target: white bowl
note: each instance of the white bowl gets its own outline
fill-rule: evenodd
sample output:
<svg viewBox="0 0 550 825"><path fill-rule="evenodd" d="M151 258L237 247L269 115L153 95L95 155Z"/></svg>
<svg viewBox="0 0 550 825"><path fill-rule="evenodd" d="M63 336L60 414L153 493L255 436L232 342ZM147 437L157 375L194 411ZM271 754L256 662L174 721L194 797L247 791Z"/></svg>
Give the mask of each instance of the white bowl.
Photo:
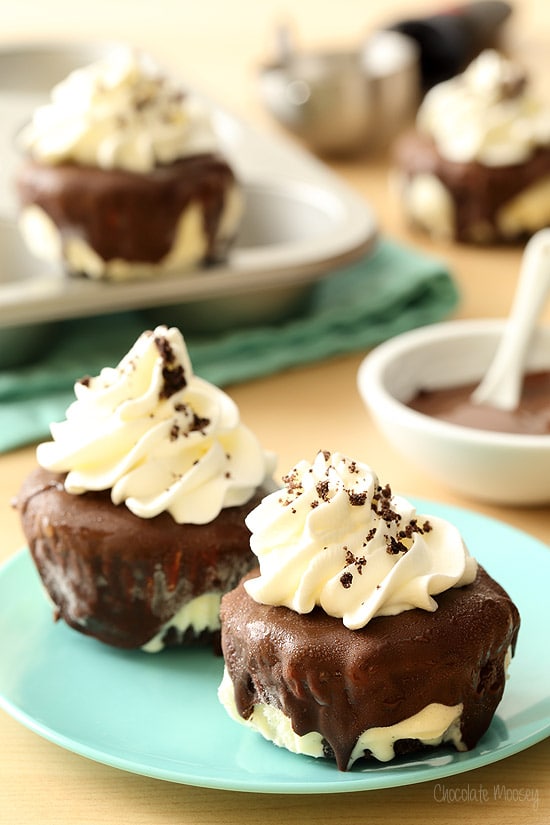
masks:
<svg viewBox="0 0 550 825"><path fill-rule="evenodd" d="M468 497L500 504L523 506L541 505L550 502L550 435L507 434L464 427L442 421L411 409L406 405L418 391L455 386L479 381L490 363L505 324L505 320L463 320L430 325L395 337L375 348L363 361L358 372L358 386L361 396L380 429L396 448L412 461L446 486ZM535 332L527 363L527 370L550 370L550 327L540 327Z"/></svg>

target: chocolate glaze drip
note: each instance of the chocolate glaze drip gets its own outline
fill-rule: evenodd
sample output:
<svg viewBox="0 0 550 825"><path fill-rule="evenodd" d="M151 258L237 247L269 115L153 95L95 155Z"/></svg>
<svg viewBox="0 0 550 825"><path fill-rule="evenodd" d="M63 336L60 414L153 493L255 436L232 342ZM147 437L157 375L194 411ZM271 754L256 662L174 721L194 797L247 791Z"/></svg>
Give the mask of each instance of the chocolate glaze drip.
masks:
<svg viewBox="0 0 550 825"><path fill-rule="evenodd" d="M454 201L456 218L455 239L468 242L478 239L474 228L483 225L493 232L493 240L507 241L519 239L502 236L496 220L499 209L517 195L550 174L550 148L538 148L532 157L520 164L489 167L475 161L464 163L450 161L441 156L433 140L429 137L416 132L409 132L396 143L395 158L398 168L408 179L420 174L429 174L438 178L445 185Z"/></svg>
<svg viewBox="0 0 550 825"><path fill-rule="evenodd" d="M472 403L470 397L477 384L472 384L436 390L422 390L409 402L409 406L418 412L462 426L498 432L537 435L550 434L550 372L542 371L528 374L524 377L521 400L517 409L509 411Z"/></svg>
<svg viewBox="0 0 550 825"><path fill-rule="evenodd" d="M21 206L37 205L45 211L60 231L62 238L77 236L83 238L105 262L119 257L128 262L158 262L172 249L177 223L183 211L193 204L200 206L208 247L206 259L212 261L224 255L231 238L217 238L226 196L236 180L227 162L214 154L203 154L181 159L145 173L138 173L117 169L108 170L69 163L54 165L41 164L28 158L20 169L16 180Z"/></svg>
<svg viewBox="0 0 550 825"><path fill-rule="evenodd" d="M204 592L224 592L235 586L242 575L257 561L249 548L249 533L243 519L267 492L261 488L244 506L224 509L214 521L206 525L177 524L168 512L149 519L138 518L125 505L113 506L109 491L71 495L63 489L63 476L38 468L25 480L16 502L32 556L43 582L61 617L73 628L109 644L125 648L137 648L150 640L181 606ZM166 635L166 644L178 644L188 641L172 631Z"/></svg>
<svg viewBox="0 0 550 825"><path fill-rule="evenodd" d="M326 739L326 755L335 757L339 770L346 770L352 750L361 734L369 728L394 725L435 702L450 706L465 704L461 722L463 742L471 749L488 727L503 692L505 680L504 659L510 645L514 650L520 621L518 611L504 590L480 567L475 582L467 587L452 589L436 597L438 608L433 614L417 608L394 616L375 618L362 630L348 630L340 620L327 615L319 608L303 616L289 609L258 604L247 593L242 583L221 600L222 648L228 671L234 684L237 709L244 719L250 718L256 703L270 703L291 719L293 729L299 736L315 730ZM422 747L413 740L403 740L396 749L399 754ZM258 575L258 570L248 574L245 579Z"/></svg>

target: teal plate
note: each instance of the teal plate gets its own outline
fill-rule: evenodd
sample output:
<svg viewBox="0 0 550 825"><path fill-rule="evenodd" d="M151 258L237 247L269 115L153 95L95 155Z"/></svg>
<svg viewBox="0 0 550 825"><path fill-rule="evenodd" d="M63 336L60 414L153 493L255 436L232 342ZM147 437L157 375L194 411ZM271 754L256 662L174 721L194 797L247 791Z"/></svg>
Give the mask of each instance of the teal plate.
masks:
<svg viewBox="0 0 550 825"><path fill-rule="evenodd" d="M465 754L443 749L421 757L381 764L358 763L347 773L339 772L332 762L294 755L277 747L231 720L217 701L217 687L222 677L223 661L208 651L168 651L155 655L113 649L52 621L52 612L27 551L18 552L0 570L0 706L33 731L67 749L113 767L159 779L205 787L264 793L338 793L407 785L465 772L510 756L545 738L550 732L550 660L546 653L549 618L550 549L534 538L500 522L458 508L416 500L419 512L442 516L458 525L473 554L508 591L521 612L522 622L516 655L512 662L504 698L488 731L475 749Z"/></svg>

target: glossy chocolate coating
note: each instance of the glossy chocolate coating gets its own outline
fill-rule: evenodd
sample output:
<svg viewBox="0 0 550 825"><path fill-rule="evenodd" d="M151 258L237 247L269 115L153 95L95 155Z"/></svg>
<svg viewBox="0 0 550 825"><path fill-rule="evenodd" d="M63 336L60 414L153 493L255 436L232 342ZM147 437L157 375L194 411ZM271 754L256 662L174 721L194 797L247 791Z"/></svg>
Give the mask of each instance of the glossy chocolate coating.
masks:
<svg viewBox="0 0 550 825"><path fill-rule="evenodd" d="M68 494L63 487L64 476L38 468L23 482L16 504L33 559L44 584L61 617L73 628L115 646L134 649L149 641L182 605L205 592L224 592L235 586L242 575L254 565L255 558L249 548L249 532L243 519L267 491L260 489L244 506L225 508L215 520L205 525L177 524L169 513L162 513L150 519L139 518L124 505L112 505L109 491ZM165 640L167 644L189 641L171 632Z"/></svg>
<svg viewBox="0 0 550 825"><path fill-rule="evenodd" d="M437 390L422 390L407 404L413 409L424 414L461 426L505 433L540 435L550 434L550 372L540 372L527 374L524 378L521 400L517 409L510 411L501 410L485 405L478 405L471 402L470 397L477 384L472 384Z"/></svg>
<svg viewBox="0 0 550 825"><path fill-rule="evenodd" d="M464 703L461 725L462 737L467 748L472 748L489 726L505 685L504 663L507 650L515 647L520 615L504 590L480 567L474 583L462 588L453 588L436 597L439 609L432 613L417 608L392 616L375 618L362 630L348 630L340 620L327 615L319 608L303 616L287 608L257 604L247 593L242 583L222 599L222 651L234 686L237 709L243 718L248 718L257 702L274 705L291 719L294 731L300 735L316 730L326 741L326 756L334 756L340 770L345 770L358 737L369 728L396 724L435 702L450 706ZM396 752L417 750L422 746L416 740L402 740ZM246 578L259 574L253 570Z"/></svg>
<svg viewBox="0 0 550 825"><path fill-rule="evenodd" d="M227 193L235 183L234 175L226 161L212 153L185 158L144 173L138 173L117 169L105 169L68 163L53 165L42 164L29 159L20 168L16 180L21 207L36 205L43 209L58 228L63 239L75 235L83 239L105 261L119 258L130 263L136 262L159 263L170 251L174 241L177 224L182 212L192 204L198 205L201 211L207 244L207 261L221 257L230 239L217 237Z"/></svg>
<svg viewBox="0 0 550 825"><path fill-rule="evenodd" d="M429 137L414 131L406 134L397 143L395 149L395 163L406 179L422 174L433 175L443 183L454 201L456 222L454 236L456 240L470 242L478 240L475 229L481 225L492 229L492 237L486 240L503 241L514 241L523 239L502 236L497 224L497 214L501 207L523 191L550 174L550 148L538 148L532 157L520 164L500 166L487 166L475 161L463 163L447 160L439 152L433 140Z"/></svg>

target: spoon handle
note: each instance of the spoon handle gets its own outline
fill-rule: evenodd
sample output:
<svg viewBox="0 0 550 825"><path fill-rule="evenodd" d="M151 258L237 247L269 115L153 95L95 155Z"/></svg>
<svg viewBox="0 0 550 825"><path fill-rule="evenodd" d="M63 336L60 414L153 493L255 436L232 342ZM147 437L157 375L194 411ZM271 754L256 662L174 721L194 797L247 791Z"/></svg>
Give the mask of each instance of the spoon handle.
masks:
<svg viewBox="0 0 550 825"><path fill-rule="evenodd" d="M482 381L472 394L471 399L474 403L489 405L502 410L514 410L518 405L520 400L525 360L537 319L545 302L550 286L550 229L542 229L530 239L525 248L518 282L510 314L502 337L492 362Z"/></svg>

